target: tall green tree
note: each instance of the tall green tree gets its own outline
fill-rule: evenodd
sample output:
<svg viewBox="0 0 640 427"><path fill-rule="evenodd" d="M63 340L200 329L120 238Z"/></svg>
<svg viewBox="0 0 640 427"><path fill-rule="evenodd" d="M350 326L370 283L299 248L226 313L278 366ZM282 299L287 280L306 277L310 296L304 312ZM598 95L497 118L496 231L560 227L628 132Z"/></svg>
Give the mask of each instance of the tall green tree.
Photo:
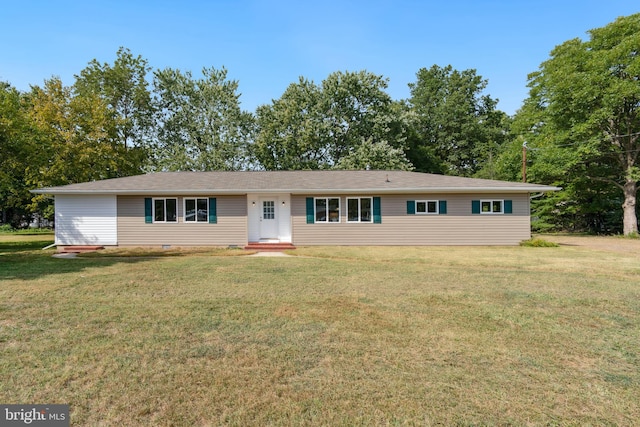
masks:
<svg viewBox="0 0 640 427"><path fill-rule="evenodd" d="M349 153L339 159L334 168L342 170L414 170L413 166L408 160L403 149L390 146L386 141L373 142L371 138L364 140Z"/></svg>
<svg viewBox="0 0 640 427"><path fill-rule="evenodd" d="M153 147L153 107L151 101L150 83L147 79L147 75L151 70L146 59L139 56L134 56L129 49L121 47L116 54L116 58L113 64L101 63L94 59L76 77L74 90L78 95L86 97L97 96L104 101L113 117L114 125L114 140L128 151L126 158L129 166L120 172L121 176L139 173L148 167L148 158Z"/></svg>
<svg viewBox="0 0 640 427"><path fill-rule="evenodd" d="M155 154L155 166L161 170L190 170L199 171L222 170L236 170L246 168L248 164L248 145L252 137L254 126L253 115L240 109L238 82L227 79L227 69L203 68L201 79L194 79L191 73L168 68L155 72L154 82L158 129L157 138L158 149Z"/></svg>
<svg viewBox="0 0 640 427"><path fill-rule="evenodd" d="M7 83L0 82L0 223L7 223L17 228L23 225L28 218L30 213L27 208L31 198L25 177L25 170L29 164L29 160L35 155L35 148L32 137L32 128L22 94L17 90Z"/></svg>
<svg viewBox="0 0 640 427"><path fill-rule="evenodd" d="M319 85L303 78L288 87L280 99L276 100L270 105L263 105L257 109L258 134L252 150L259 164L266 169L320 169L331 168L338 164L343 157L351 155L363 144L374 144L378 147L400 148L404 147L407 129L386 90L387 79L365 71L353 72L336 72L331 74Z"/></svg>
<svg viewBox="0 0 640 427"><path fill-rule="evenodd" d="M411 95L409 103L415 114L415 134L408 149L409 159L420 171L435 172L431 170L425 170L421 165L434 167L433 154L442 161L443 172L463 176L472 176L483 168L485 160L490 158L499 151L499 147L508 140L507 115L496 109L497 101L484 93L488 82L471 69L462 71L454 70L452 66L440 67L434 64L430 69L422 68L417 73L417 82L409 84Z"/></svg>
<svg viewBox="0 0 640 427"><path fill-rule="evenodd" d="M600 207L601 218L605 216L602 210L614 200L604 187L603 182L618 190L621 199L623 231L625 235L638 233L636 201L640 171L638 160L640 143L640 13L620 18L605 27L589 30L589 40L572 39L554 48L549 59L540 65L540 69L529 76L530 94L517 118L521 134L540 149L555 154L557 159L547 159L552 169L558 169L558 162L562 161L563 176L558 176L567 188L573 189L579 205Z"/></svg>
<svg viewBox="0 0 640 427"><path fill-rule="evenodd" d="M63 85L59 78L53 78L45 81L44 87L34 86L27 96L29 104L28 112L32 127L32 143L36 145L34 152L28 159L24 159L26 184L31 188L61 185L117 177L123 168L125 149L111 138L113 123L109 107L97 96L93 94L80 95L73 92L72 88ZM37 196L33 199L35 204L45 202L43 196Z"/></svg>
<svg viewBox="0 0 640 427"><path fill-rule="evenodd" d="M323 121L325 128L325 144L328 148L332 163L336 162L356 148L364 141L369 140L373 143L385 142L391 147L403 147L405 137L405 131L394 107L393 101L386 91L388 84L388 80L382 76L364 71L356 72L335 72L329 75L321 84L322 97L319 107L323 115Z"/></svg>
<svg viewBox="0 0 640 427"><path fill-rule="evenodd" d="M261 167L267 170L293 170L318 169L331 163L330 153L325 145L323 113L319 107L322 96L321 88L307 79L300 78L298 83L289 85L281 97L270 105L259 106L256 111L256 118L258 130L255 142L252 147L253 156Z"/></svg>

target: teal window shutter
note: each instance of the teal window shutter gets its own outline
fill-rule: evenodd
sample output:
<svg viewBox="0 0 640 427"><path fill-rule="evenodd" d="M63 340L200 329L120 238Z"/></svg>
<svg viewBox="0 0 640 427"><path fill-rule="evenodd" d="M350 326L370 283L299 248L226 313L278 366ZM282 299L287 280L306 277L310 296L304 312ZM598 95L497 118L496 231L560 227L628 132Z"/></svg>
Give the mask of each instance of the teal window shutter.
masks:
<svg viewBox="0 0 640 427"><path fill-rule="evenodd" d="M212 224L216 224L217 222L217 199L215 198L209 198L209 210L208 214L209 218L208 217L208 222Z"/></svg>
<svg viewBox="0 0 640 427"><path fill-rule="evenodd" d="M480 200L472 200L472 214L480 214Z"/></svg>
<svg viewBox="0 0 640 427"><path fill-rule="evenodd" d="M152 213L152 198L146 198L144 199L145 213L145 223L151 223L153 222Z"/></svg>
<svg viewBox="0 0 640 427"><path fill-rule="evenodd" d="M312 197L307 197L306 200L306 220L307 224L313 224L314 222L314 198Z"/></svg>
<svg viewBox="0 0 640 427"><path fill-rule="evenodd" d="M381 219L381 198L379 197L373 197L373 221L375 224L379 224L382 222Z"/></svg>
<svg viewBox="0 0 640 427"><path fill-rule="evenodd" d="M446 214L447 214L447 201L445 200L440 200L439 203L439 214L443 215Z"/></svg>
<svg viewBox="0 0 640 427"><path fill-rule="evenodd" d="M412 215L415 214L415 201L411 200L409 201L407 201L407 213L408 215Z"/></svg>
<svg viewBox="0 0 640 427"><path fill-rule="evenodd" d="M504 203L504 213L507 214L512 214L513 212L513 205L512 200L505 200Z"/></svg>

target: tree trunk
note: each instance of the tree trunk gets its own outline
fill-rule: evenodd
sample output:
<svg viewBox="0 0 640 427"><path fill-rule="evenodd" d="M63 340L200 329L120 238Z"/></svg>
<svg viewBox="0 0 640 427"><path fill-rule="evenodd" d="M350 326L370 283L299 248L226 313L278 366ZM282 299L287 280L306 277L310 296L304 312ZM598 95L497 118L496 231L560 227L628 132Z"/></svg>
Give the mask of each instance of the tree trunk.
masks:
<svg viewBox="0 0 640 427"><path fill-rule="evenodd" d="M636 202L637 186L636 181L632 178L627 178L623 188L624 190L624 202L622 206L623 210L623 231L625 236L639 233L638 232L638 224L636 212Z"/></svg>

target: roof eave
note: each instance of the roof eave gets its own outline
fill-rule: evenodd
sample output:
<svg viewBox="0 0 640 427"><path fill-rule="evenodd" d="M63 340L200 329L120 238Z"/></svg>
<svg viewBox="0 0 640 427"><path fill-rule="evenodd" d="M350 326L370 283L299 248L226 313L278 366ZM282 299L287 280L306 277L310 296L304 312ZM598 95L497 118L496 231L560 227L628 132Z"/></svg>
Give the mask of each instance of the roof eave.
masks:
<svg viewBox="0 0 640 427"><path fill-rule="evenodd" d="M355 194L359 193L394 194L428 193L449 194L488 193L525 193L558 191L562 188L550 186L512 186L502 187L438 187L428 188L424 187L406 188L364 188L342 189L319 188L315 189L200 189L183 189L161 190L155 189L143 190L139 189L131 190L120 190L116 189L106 190L100 190L44 189L30 190L35 194L58 195L127 195L131 196L142 195L152 196L187 195L210 195L214 194L225 195L243 195L249 193L271 194L286 193L295 195L314 194Z"/></svg>

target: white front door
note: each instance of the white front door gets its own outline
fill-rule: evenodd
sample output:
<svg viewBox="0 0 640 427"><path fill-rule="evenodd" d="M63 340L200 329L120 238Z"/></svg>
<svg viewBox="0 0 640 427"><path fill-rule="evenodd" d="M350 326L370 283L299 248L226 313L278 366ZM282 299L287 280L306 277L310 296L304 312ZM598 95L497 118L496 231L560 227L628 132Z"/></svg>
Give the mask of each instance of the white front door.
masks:
<svg viewBox="0 0 640 427"><path fill-rule="evenodd" d="M261 199L260 232L260 239L274 239L278 238L278 231L277 204L275 199Z"/></svg>

